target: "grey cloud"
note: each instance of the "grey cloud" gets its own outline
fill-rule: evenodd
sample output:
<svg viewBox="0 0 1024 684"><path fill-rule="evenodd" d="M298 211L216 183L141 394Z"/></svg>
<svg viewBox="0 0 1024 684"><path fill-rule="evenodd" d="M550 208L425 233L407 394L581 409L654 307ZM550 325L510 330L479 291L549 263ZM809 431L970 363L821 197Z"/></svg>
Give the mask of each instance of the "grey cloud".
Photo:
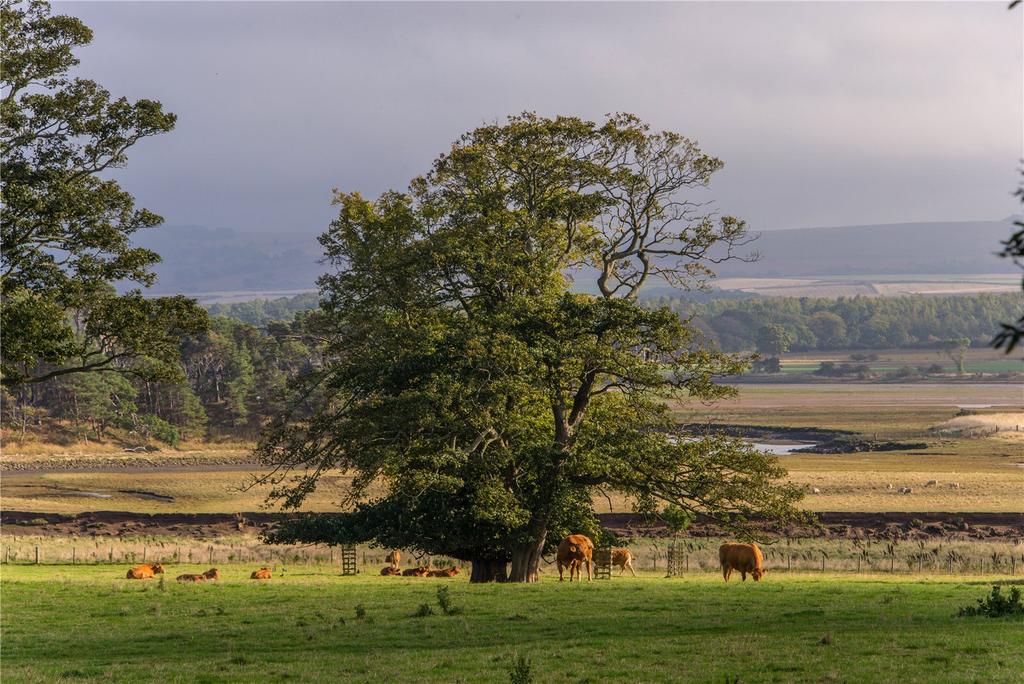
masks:
<svg viewBox="0 0 1024 684"><path fill-rule="evenodd" d="M402 188L460 133L474 126L524 109L598 117L609 111L630 110L657 126L690 135L728 164L710 191L723 211L745 216L757 229L887 222L1000 218L1013 211L1014 170L1022 154L1022 24L999 3L819 3L540 4L172 3L68 3L57 8L82 17L96 32L95 44L83 53L83 72L120 94L160 99L180 116L178 131L140 144L120 178L145 204L174 222L312 234L331 220L330 189L335 186L374 194L390 187Z"/></svg>

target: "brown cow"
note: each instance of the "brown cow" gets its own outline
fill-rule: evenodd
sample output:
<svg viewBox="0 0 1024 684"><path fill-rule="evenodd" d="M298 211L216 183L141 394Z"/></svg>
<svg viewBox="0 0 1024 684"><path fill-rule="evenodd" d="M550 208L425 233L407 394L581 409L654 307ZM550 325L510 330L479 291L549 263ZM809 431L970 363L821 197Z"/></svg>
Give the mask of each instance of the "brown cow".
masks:
<svg viewBox="0 0 1024 684"><path fill-rule="evenodd" d="M180 582L204 582L207 578L205 574L182 574L175 579Z"/></svg>
<svg viewBox="0 0 1024 684"><path fill-rule="evenodd" d="M380 576L399 576L402 574L399 568L390 565L382 568L380 572Z"/></svg>
<svg viewBox="0 0 1024 684"><path fill-rule="evenodd" d="M398 549L390 551L385 559L386 561L391 567L398 568L400 564L401 558L401 553Z"/></svg>
<svg viewBox="0 0 1024 684"><path fill-rule="evenodd" d="M745 581L747 573L751 574L755 582L760 580L767 572L763 567L764 555L756 544L730 543L723 543L720 548L720 561L724 579L728 582L734 569L742 574L742 580Z"/></svg>
<svg viewBox="0 0 1024 684"><path fill-rule="evenodd" d="M127 579L148 579L153 578L156 574L160 574L164 573L164 568L158 562L153 564L140 564L128 570L126 575Z"/></svg>
<svg viewBox="0 0 1024 684"><path fill-rule="evenodd" d="M452 577L456 576L459 572L459 568L455 566L437 570L433 570L429 572L429 577Z"/></svg>
<svg viewBox="0 0 1024 684"><path fill-rule="evenodd" d="M266 567L262 567L261 569L252 572L250 579L259 580L270 580L272 577L270 569Z"/></svg>
<svg viewBox="0 0 1024 684"><path fill-rule="evenodd" d="M612 563L620 567L620 575L624 574L625 568L629 569L633 577L637 577L633 565L633 557L628 548L614 548L612 551Z"/></svg>
<svg viewBox="0 0 1024 684"><path fill-rule="evenodd" d="M428 567L419 567L407 569L401 573L404 576L427 577L429 575L430 571Z"/></svg>
<svg viewBox="0 0 1024 684"><path fill-rule="evenodd" d="M220 579L221 575L218 568L212 568L203 573L203 576L208 580L215 581Z"/></svg>
<svg viewBox="0 0 1024 684"><path fill-rule="evenodd" d="M574 572L577 579L581 581L581 567L585 562L588 573L588 581L592 579L591 569L592 557L594 546L591 540L584 535L570 535L560 543L557 552L556 559L559 575L559 581L563 581L563 568L568 566L570 574L570 583L573 579Z"/></svg>

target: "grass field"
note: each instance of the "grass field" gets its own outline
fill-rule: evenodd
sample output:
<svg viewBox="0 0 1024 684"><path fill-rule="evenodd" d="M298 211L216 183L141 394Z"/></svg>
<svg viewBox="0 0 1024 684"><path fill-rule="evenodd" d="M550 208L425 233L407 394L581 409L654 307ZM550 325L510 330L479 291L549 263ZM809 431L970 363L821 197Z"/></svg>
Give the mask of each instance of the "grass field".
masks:
<svg viewBox="0 0 1024 684"><path fill-rule="evenodd" d="M1024 678L1023 621L1013 618L956 618L957 609L988 593L992 577L771 575L763 583L722 582L720 576L704 575L668 580L651 575L586 584L560 584L549 575L537 585L470 585L464 580L335 576L328 568L299 568L259 585L247 579L249 567L224 566L220 584L177 585L173 574L205 570L205 566L174 566L166 583L124 581L122 567L3 567L2 661L4 682L100 681L227 682L278 681L507 682L514 657L527 658L534 682L928 682L1020 682ZM448 586L457 614L442 615L435 597L439 586ZM432 607L433 616L413 617L424 604Z"/></svg>
<svg viewBox="0 0 1024 684"><path fill-rule="evenodd" d="M793 454L781 457L792 481L805 486L809 493L803 505L815 511L1020 511L1024 497L1024 431L972 437L945 431L962 406L992 406L959 421L984 421L986 413L999 414L1001 423L1024 426L1024 389L1011 383L883 384L832 383L824 384L741 384L739 397L710 406L693 403L676 407L674 414L679 422L852 430L867 439L924 442L924 449L832 455ZM81 444L69 448L32 444L25 448L16 445L5 447L4 462L26 464L43 458L51 469L40 471L8 471L0 482L0 492L8 509L70 513L93 510L127 510L139 512L230 512L259 510L264 504L268 487L245 489L255 465L216 465L247 460L244 445L214 445L202 451L193 445L180 451L167 449L157 454L127 454ZM309 499L306 510L336 510L345 493L346 477L332 472L323 478L319 490ZM64 464L87 468L89 463L108 464L113 460L152 461L149 468L105 467L95 472L65 469ZM610 508L603 495L595 500L601 512L629 511L629 501L612 495ZM902 497L886 486L915 488L913 494ZM939 479L941 487L923 488L924 482ZM962 485L958 490L947 487L951 481Z"/></svg>
<svg viewBox="0 0 1024 684"><path fill-rule="evenodd" d="M877 355L877 360L866 361L853 359L849 351L824 352L820 351L786 353L781 360L781 371L788 374L801 373L812 373L817 370L822 362L829 361L838 364L868 365L872 373L881 374L892 372L907 367L922 369L935 365L942 366L944 374L955 375L956 368L951 359L939 350L909 349L905 350L866 350L858 353ZM988 348L973 348L967 350L965 357L965 373L1024 373L1024 363L1017 355L1008 355L999 350Z"/></svg>

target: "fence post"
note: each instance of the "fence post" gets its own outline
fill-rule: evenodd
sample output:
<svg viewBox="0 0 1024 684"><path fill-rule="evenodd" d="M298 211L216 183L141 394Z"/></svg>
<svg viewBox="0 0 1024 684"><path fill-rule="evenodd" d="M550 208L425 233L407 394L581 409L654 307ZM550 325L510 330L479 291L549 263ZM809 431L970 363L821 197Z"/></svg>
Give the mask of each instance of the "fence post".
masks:
<svg viewBox="0 0 1024 684"><path fill-rule="evenodd" d="M35 564L39 564L40 553L38 544L35 547Z"/></svg>
<svg viewBox="0 0 1024 684"><path fill-rule="evenodd" d="M76 564L76 548L72 546L72 565Z"/></svg>
<svg viewBox="0 0 1024 684"><path fill-rule="evenodd" d="M113 548L109 546L108 556L108 560L111 564L113 561Z"/></svg>
<svg viewBox="0 0 1024 684"><path fill-rule="evenodd" d="M213 563L213 549L212 545L210 546L209 547L209 564L212 565Z"/></svg>

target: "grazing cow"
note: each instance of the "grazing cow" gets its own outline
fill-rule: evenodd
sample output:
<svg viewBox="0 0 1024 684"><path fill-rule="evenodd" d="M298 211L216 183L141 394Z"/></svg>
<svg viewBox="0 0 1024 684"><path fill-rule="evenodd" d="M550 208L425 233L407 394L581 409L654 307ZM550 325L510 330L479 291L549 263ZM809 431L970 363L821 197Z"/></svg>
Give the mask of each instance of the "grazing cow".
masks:
<svg viewBox="0 0 1024 684"><path fill-rule="evenodd" d="M624 574L625 568L629 569L633 577L637 577L633 565L633 557L628 548L614 548L612 551L612 563L620 567L620 575Z"/></svg>
<svg viewBox="0 0 1024 684"><path fill-rule="evenodd" d="M960 483L956 482L949 482L947 486L952 489L961 489L961 487Z"/></svg>
<svg viewBox="0 0 1024 684"><path fill-rule="evenodd" d="M452 577L456 576L459 572L460 568L452 566L454 567L450 567L437 570L433 570L429 572L429 577Z"/></svg>
<svg viewBox="0 0 1024 684"><path fill-rule="evenodd" d="M203 573L204 577L208 580L215 581L220 579L221 576L218 568L212 568Z"/></svg>
<svg viewBox="0 0 1024 684"><path fill-rule="evenodd" d="M399 568L389 565L382 568L380 572L380 576L401 576L401 572Z"/></svg>
<svg viewBox="0 0 1024 684"><path fill-rule="evenodd" d="M180 582L204 582L207 578L205 574L182 574L175 579Z"/></svg>
<svg viewBox="0 0 1024 684"><path fill-rule="evenodd" d="M260 569L252 572L250 579L257 580L270 580L272 577L270 568L263 567Z"/></svg>
<svg viewBox="0 0 1024 684"><path fill-rule="evenodd" d="M724 579L728 582L734 570L739 571L744 582L746 577L749 572L756 583L768 572L763 567L763 554L756 544L725 543L720 546L719 556Z"/></svg>
<svg viewBox="0 0 1024 684"><path fill-rule="evenodd" d="M913 489L909 487L901 487L898 491L899 494L911 494L913 491Z"/></svg>
<svg viewBox="0 0 1024 684"><path fill-rule="evenodd" d="M930 480L926 482L924 486L927 487L934 487L938 485L938 481L936 480Z"/></svg>
<svg viewBox="0 0 1024 684"><path fill-rule="evenodd" d="M160 574L164 573L164 568L158 562L153 564L140 564L128 570L126 575L127 579L148 579L153 578L156 574Z"/></svg>
<svg viewBox="0 0 1024 684"><path fill-rule="evenodd" d="M577 579L581 581L581 567L585 562L588 573L588 581L592 580L591 566L594 546L592 541L584 535L570 535L559 544L556 557L559 574L559 581L563 581L563 569L568 566L570 574L570 583L573 579L574 573Z"/></svg>
<svg viewBox="0 0 1024 684"><path fill-rule="evenodd" d="M386 561L391 567L398 568L400 564L401 558L401 553L398 549L390 551L385 559Z"/></svg>
<svg viewBox="0 0 1024 684"><path fill-rule="evenodd" d="M408 569L402 572L402 576L426 577L429 575L430 571L429 567L417 567Z"/></svg>

